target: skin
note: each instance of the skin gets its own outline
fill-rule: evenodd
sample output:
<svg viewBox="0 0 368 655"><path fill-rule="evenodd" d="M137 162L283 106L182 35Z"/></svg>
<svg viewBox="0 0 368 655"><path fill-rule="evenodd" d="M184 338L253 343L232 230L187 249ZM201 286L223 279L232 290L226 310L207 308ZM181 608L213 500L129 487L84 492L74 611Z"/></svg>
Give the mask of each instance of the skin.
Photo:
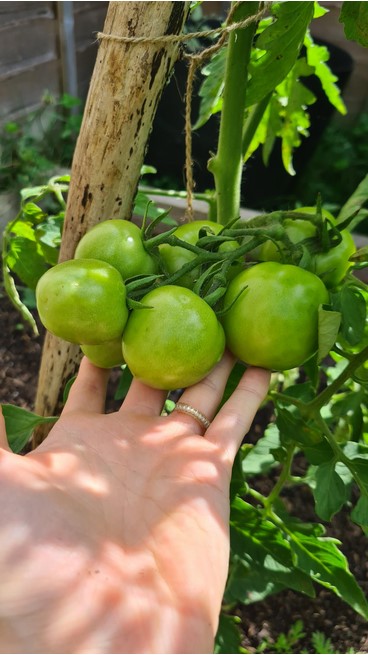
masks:
<svg viewBox="0 0 368 655"><path fill-rule="evenodd" d="M0 615L1 653L212 653L228 568L229 548L229 484L234 457L268 388L270 374L263 369L249 368L238 387L216 416L206 433L194 418L175 411L169 416L160 416L166 393L152 389L135 380L119 412L104 415L108 371L94 367L85 357L61 417L42 445L26 456L16 455L9 451L2 415L0 425ZM182 401L191 404L212 420L234 361L228 353L206 379L183 392Z"/></svg>

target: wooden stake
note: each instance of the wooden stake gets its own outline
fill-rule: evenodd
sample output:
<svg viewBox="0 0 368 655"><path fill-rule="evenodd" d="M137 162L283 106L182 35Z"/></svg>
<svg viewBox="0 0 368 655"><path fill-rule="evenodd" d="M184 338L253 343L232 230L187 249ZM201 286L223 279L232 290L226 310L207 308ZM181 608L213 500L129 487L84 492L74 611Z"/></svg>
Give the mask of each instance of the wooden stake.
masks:
<svg viewBox="0 0 368 655"><path fill-rule="evenodd" d="M72 258L80 238L96 223L111 218L131 218L132 208L149 135L161 93L168 79L179 51L179 45L176 41L148 43L124 43L102 38L100 43L81 128L73 161L64 228L59 261L64 261ZM189 2L109 2L103 34L109 35L152 38L181 32L189 7ZM60 398L66 382L75 372L80 360L80 347L64 342L48 333L45 338L35 405L35 412L43 416L59 414ZM45 436L45 430L40 429L35 432L33 445L37 446Z"/></svg>

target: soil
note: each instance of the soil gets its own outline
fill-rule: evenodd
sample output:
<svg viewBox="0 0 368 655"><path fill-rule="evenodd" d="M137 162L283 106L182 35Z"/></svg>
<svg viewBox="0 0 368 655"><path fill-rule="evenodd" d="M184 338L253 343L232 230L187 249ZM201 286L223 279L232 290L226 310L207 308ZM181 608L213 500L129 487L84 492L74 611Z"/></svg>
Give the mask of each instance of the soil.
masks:
<svg viewBox="0 0 368 655"><path fill-rule="evenodd" d="M331 592L316 585L316 598L314 599L287 590L256 604L240 608L236 612L241 618L243 636L242 647L251 653L255 653L264 642L275 643L280 633L287 633L296 620L303 621L305 637L291 650L281 652L299 652L368 653L368 623ZM3 294L0 298L0 323L1 327L0 340L0 402L13 404L32 410L33 406L42 347L43 336L35 337L28 325L23 325L18 313ZM368 596L368 541L359 528L349 521L346 514L342 511L326 527L328 534L339 539L352 571L364 591ZM293 513L303 520L315 520L312 497L306 488L302 487L294 491L285 499ZM314 650L310 637L317 631L321 632L332 641L332 650ZM266 417L261 412L253 427L253 439L263 431ZM114 409L114 379L110 389L109 408ZM261 651L269 653L281 651L272 645ZM266 479L258 483L265 486L270 484L270 479Z"/></svg>

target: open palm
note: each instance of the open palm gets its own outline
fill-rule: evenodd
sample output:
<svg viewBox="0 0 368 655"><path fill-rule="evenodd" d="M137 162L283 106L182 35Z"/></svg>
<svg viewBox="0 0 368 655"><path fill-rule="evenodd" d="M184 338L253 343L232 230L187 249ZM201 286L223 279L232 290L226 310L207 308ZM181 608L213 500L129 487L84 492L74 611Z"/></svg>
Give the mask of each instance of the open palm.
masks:
<svg viewBox="0 0 368 655"><path fill-rule="evenodd" d="M1 652L54 653L186 653L212 651L228 569L229 547L229 502L228 493L232 464L238 448L268 387L269 373L261 369L248 369L236 391L216 414L234 360L227 353L220 363L204 381L185 390L181 400L193 406L213 420L206 432L193 417L175 411L169 416L161 416L166 393L149 388L135 379L120 411L107 415L103 414L108 374L84 359L61 417L47 438L35 451L24 457L12 454L8 449L3 423L0 432L2 448L0 452L1 501L0 506L0 614Z"/></svg>

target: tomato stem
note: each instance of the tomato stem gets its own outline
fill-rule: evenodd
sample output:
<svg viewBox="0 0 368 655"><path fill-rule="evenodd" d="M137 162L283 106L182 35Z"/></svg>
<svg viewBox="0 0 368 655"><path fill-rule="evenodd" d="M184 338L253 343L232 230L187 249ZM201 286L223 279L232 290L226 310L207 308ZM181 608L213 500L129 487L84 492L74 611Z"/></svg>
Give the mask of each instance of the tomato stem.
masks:
<svg viewBox="0 0 368 655"><path fill-rule="evenodd" d="M248 76L248 67L252 43L256 28L256 23L251 23L247 28L236 30L230 35L227 56L222 109L217 154L208 161L208 169L214 174L217 203L217 222L225 224L240 215L240 203L243 162L242 150L243 126ZM231 18L232 22L244 19L256 13L259 8L259 2L241 2L232 14Z"/></svg>

